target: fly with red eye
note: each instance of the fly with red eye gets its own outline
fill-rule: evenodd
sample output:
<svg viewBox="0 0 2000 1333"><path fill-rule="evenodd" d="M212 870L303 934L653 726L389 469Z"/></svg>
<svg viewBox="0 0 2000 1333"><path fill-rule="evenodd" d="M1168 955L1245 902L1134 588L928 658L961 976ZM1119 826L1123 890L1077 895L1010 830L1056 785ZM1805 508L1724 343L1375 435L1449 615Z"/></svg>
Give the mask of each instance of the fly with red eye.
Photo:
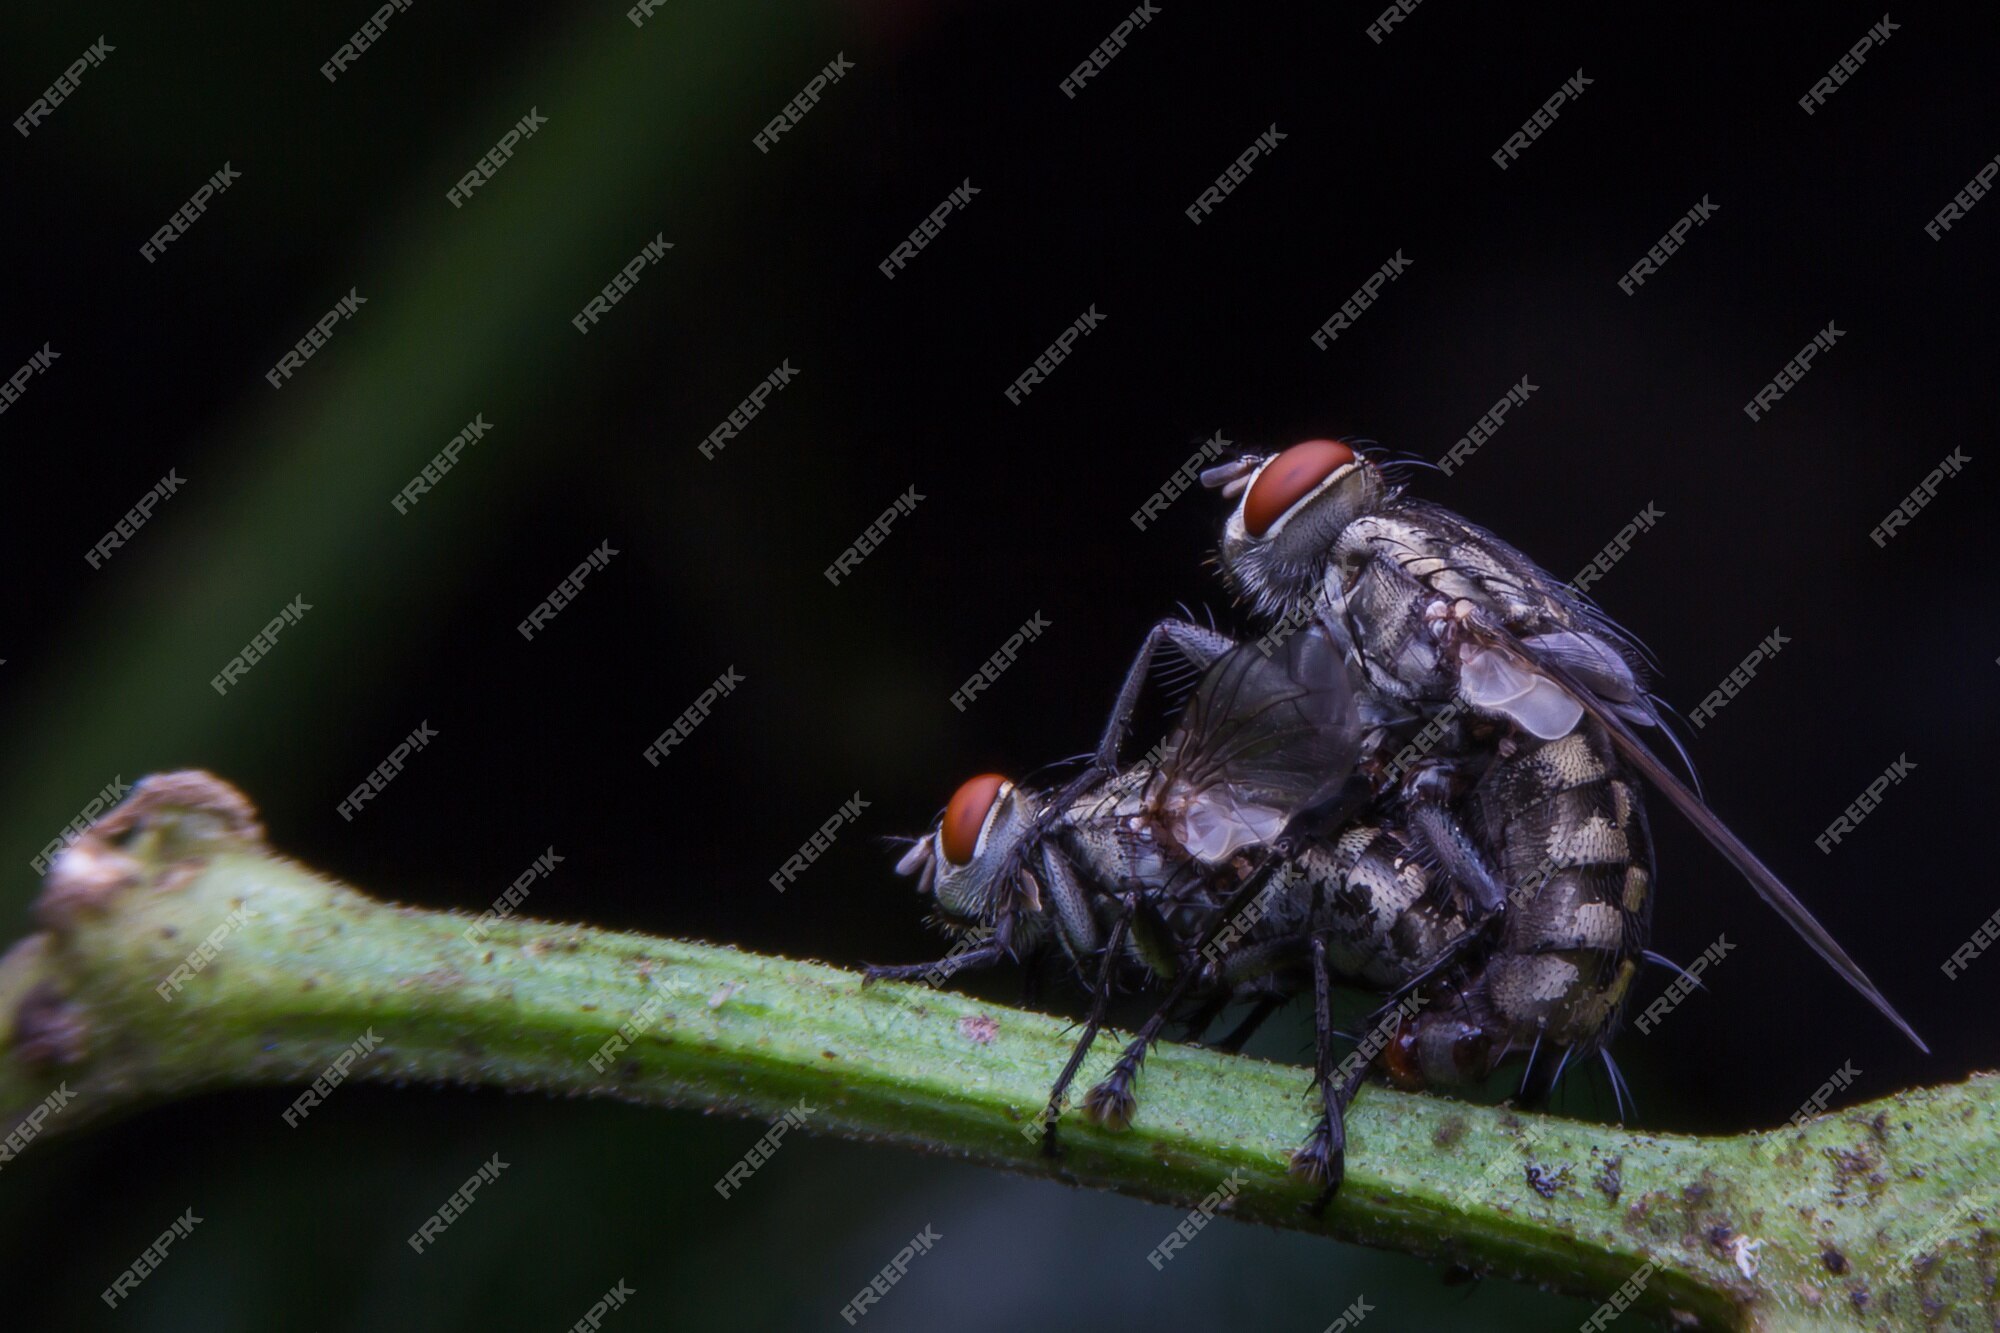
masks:
<svg viewBox="0 0 2000 1333"><path fill-rule="evenodd" d="M1232 911L1232 896L1255 888L1271 848L1302 813L1323 811L1349 789L1362 732L1345 657L1321 631L1305 631L1278 648L1236 642L1193 622L1168 621L1155 628L1129 675L1095 762L1059 790L1035 791L986 773L961 784L930 833L916 841L898 864L938 906L940 920L955 931L991 930L982 945L935 963L869 969L870 979L934 978L1056 944L1091 987L1092 1006L1076 1051L1051 1095L1045 1141L1052 1151L1063 1094L1093 1040L1115 990L1171 984L1165 1004L1114 1070L1113 1088L1088 1100L1086 1109L1111 1124L1130 1120L1130 1084L1158 1027L1186 996L1215 981L1186 964ZM1169 735L1143 760L1122 764L1119 755L1140 690L1159 647L1168 645L1204 671Z"/></svg>
<svg viewBox="0 0 2000 1333"><path fill-rule="evenodd" d="M1164 998L1084 1104L1086 1115L1112 1129L1131 1121L1138 1068L1167 1020L1192 1001L1197 1032L1228 1002L1253 1005L1232 1046L1285 999L1312 996L1320 1119L1292 1166L1323 1185L1323 1207L1344 1175L1344 1110L1373 1066L1407 1087L1479 1084L1505 1061L1525 1059L1521 1097L1544 1098L1574 1057L1602 1056L1623 1110L1624 1087L1607 1049L1647 951L1655 873L1638 775L1661 787L1809 942L1915 1041L1915 1035L1804 908L1637 738L1634 728L1663 725L1638 646L1589 601L1489 532L1440 507L1407 497L1401 469L1340 440L1321 439L1209 469L1202 480L1232 502L1219 557L1228 583L1273 628L1245 645L1189 621L1163 621L1147 634L1091 761L1063 787L1035 792L988 773L962 783L935 826L900 862L954 930L991 929L989 940L938 964L870 970L870 977L942 976L1059 943L1091 989L1090 1017L1040 1120L1051 1152L1063 1097L1120 987L1164 991ZM1172 734L1144 761L1122 764L1120 752L1155 654L1168 646L1206 670ZM1337 985L1375 993L1363 1058L1337 1062L1329 996Z"/></svg>
<svg viewBox="0 0 2000 1333"><path fill-rule="evenodd" d="M1379 712L1410 711L1424 722L1361 760L1381 781L1378 803L1403 810L1439 875L1475 900L1475 924L1439 958L1431 977L1451 976L1449 1003L1404 1020L1389 1048L1401 1080L1431 1086L1477 1082L1504 1061L1525 1056L1520 1098L1531 1105L1547 1095L1573 1057L1602 1057L1622 1111L1623 1083L1609 1052L1640 961L1661 961L1647 950L1655 877L1639 775L1663 791L1814 949L1917 1045L1923 1043L1853 961L1764 864L1638 738L1635 728L1664 727L1662 709L1646 690L1640 647L1582 595L1490 532L1441 507L1406 496L1402 473L1338 440L1310 440L1271 457L1245 456L1206 471L1202 480L1231 503L1217 560L1228 583L1257 613L1283 625L1318 622L1348 645ZM1343 1105L1358 1082L1343 1090L1325 1084L1331 1184L1338 1185Z"/></svg>
<svg viewBox="0 0 2000 1333"><path fill-rule="evenodd" d="M1410 498L1380 464L1336 441L1313 439L1268 458L1249 456L1209 470L1203 481L1234 502L1225 526L1219 561L1226 581L1261 614L1281 619L1307 613L1335 623L1364 664L1370 688L1432 716L1482 719L1495 743L1514 737L1529 746L1580 736L1607 774L1639 773L1661 790L1808 944L1922 1051L1928 1048L1847 953L1774 874L1638 736L1635 727L1665 727L1661 706L1644 690L1643 661L1635 643L1585 597L1496 536L1437 505Z"/></svg>

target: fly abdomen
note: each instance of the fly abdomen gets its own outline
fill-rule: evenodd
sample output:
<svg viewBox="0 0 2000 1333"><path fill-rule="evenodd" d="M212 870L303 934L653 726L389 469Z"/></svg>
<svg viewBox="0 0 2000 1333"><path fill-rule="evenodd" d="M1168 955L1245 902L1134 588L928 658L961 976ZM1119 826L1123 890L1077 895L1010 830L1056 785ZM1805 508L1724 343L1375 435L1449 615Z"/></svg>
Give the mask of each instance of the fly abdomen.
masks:
<svg viewBox="0 0 2000 1333"><path fill-rule="evenodd" d="M1392 990L1409 980L1424 961L1431 959L1468 929L1468 914L1461 896L1451 891L1440 892L1425 864L1414 856L1408 832L1395 825L1356 824L1330 842L1310 845L1276 872L1274 889L1279 905L1269 916L1272 932L1319 935L1327 940L1329 964L1334 977L1373 990Z"/></svg>
<svg viewBox="0 0 2000 1333"><path fill-rule="evenodd" d="M1531 745L1497 762L1478 791L1481 815L1511 897L1507 922L1484 978L1495 1014L1513 1050L1539 1039L1594 1049L1608 1036L1646 940L1650 915L1651 850L1638 793L1599 726L1590 723L1564 737Z"/></svg>

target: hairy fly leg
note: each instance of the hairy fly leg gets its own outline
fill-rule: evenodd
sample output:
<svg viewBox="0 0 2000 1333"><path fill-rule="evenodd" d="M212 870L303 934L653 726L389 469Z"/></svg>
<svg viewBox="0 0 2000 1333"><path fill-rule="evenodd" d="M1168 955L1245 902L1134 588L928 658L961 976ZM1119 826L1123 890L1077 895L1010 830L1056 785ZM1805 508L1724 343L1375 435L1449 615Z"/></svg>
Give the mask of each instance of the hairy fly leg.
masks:
<svg viewBox="0 0 2000 1333"><path fill-rule="evenodd" d="M862 982L864 986L880 980L904 981L931 978L941 982L962 970L973 970L998 964L1007 954L1003 944L996 935L971 950L949 955L933 962L898 965L868 965L864 970Z"/></svg>
<svg viewBox="0 0 2000 1333"><path fill-rule="evenodd" d="M1250 1038L1284 1002L1284 998L1273 995L1260 995L1254 1000L1246 1016L1222 1038L1210 1044L1212 1049L1229 1054L1239 1053ZM1183 1039L1190 1042L1198 1041L1214 1022L1238 997L1226 990L1219 990L1217 994L1198 1008L1188 1019Z"/></svg>
<svg viewBox="0 0 2000 1333"><path fill-rule="evenodd" d="M1048 817L1067 809L1096 783L1117 770L1119 750L1127 738L1140 695L1152 671L1154 658L1163 642L1173 644L1194 667L1206 669L1236 645L1234 640L1216 630L1190 621L1168 618L1150 627L1122 682L1110 716L1089 764L1058 791L1047 807Z"/></svg>
<svg viewBox="0 0 2000 1333"><path fill-rule="evenodd" d="M1310 1209L1315 1215L1324 1211L1342 1185L1345 1166L1345 1111L1357 1093L1371 1062L1358 1049L1336 1067L1332 1053L1337 1034L1331 1019L1331 976L1324 939L1315 935L1311 944L1314 993L1315 1057L1314 1083L1322 1098L1322 1116L1304 1144L1292 1154L1291 1171L1323 1186ZM1372 1033L1398 1011L1393 1003L1378 1009L1369 1019L1365 1032Z"/></svg>
<svg viewBox="0 0 2000 1333"><path fill-rule="evenodd" d="M1086 1093L1083 1110L1088 1119L1110 1130L1118 1131L1129 1127L1136 1110L1136 1079L1148 1050L1157 1041L1169 1011L1163 1005L1146 1022L1121 1054L1110 1073Z"/></svg>
<svg viewBox="0 0 2000 1333"><path fill-rule="evenodd" d="M1322 1096L1322 1116L1304 1145L1293 1152L1290 1170L1323 1185L1337 1182L1344 1170L1344 1140L1343 1105L1336 1097L1334 1046L1338 1036L1331 1018L1331 980L1325 941L1316 935L1310 943L1313 990L1315 1053L1313 1086Z"/></svg>
<svg viewBox="0 0 2000 1333"><path fill-rule="evenodd" d="M1170 618L1159 622L1149 629L1122 683L1111 714L1098 745L1092 764L1100 776L1117 768L1119 749L1125 741L1143 687L1151 673L1154 657L1162 643L1172 643L1194 666L1205 669L1237 645L1233 639L1211 628L1188 621Z"/></svg>
<svg viewBox="0 0 2000 1333"><path fill-rule="evenodd" d="M1231 1002L1233 997L1225 991L1220 991L1200 1005L1186 1018L1181 1040L1191 1043L1197 1042Z"/></svg>
<svg viewBox="0 0 2000 1333"><path fill-rule="evenodd" d="M1187 1034L1189 1040L1198 1039L1221 1013L1248 989L1253 997L1249 1011L1227 1034L1210 1046L1226 1054L1238 1054L1257 1030L1294 996L1290 990L1273 991L1267 988L1285 986L1283 975L1295 969L1301 950L1300 942L1292 936L1233 946L1216 964L1218 993L1191 1017Z"/></svg>
<svg viewBox="0 0 2000 1333"><path fill-rule="evenodd" d="M1181 969L1166 997L1142 1025L1114 1065L1112 1071L1085 1096L1085 1116L1111 1130L1128 1128L1137 1105L1133 1088L1148 1051L1155 1044L1170 1015L1178 1009L1195 982L1209 971L1201 962L1205 951L1224 927L1254 899L1288 852L1283 840L1266 848L1259 867L1239 886L1197 941L1189 961Z"/></svg>
<svg viewBox="0 0 2000 1333"><path fill-rule="evenodd" d="M1472 924L1476 927L1504 909L1509 897L1507 886L1488 852L1452 810L1449 801L1454 765L1448 762L1426 762L1408 777L1404 797L1410 827L1419 845L1432 859L1441 873L1433 877L1438 884L1455 883L1466 893L1474 909Z"/></svg>
<svg viewBox="0 0 2000 1333"><path fill-rule="evenodd" d="M1156 623L1148 632L1125 677L1098 746L1086 766L1055 791L1037 794L1037 807L1026 828L1010 839L1007 849L997 859L996 880L1012 884L1021 876L1036 848L1046 845L1051 833L1094 788L1098 788L1118 772L1118 751L1128 737L1132 717L1161 643L1172 643L1193 667L1207 670L1237 645L1229 636L1191 621L1168 619Z"/></svg>
<svg viewBox="0 0 2000 1333"><path fill-rule="evenodd" d="M1122 900L1121 908L1109 932L1085 1025L1069 1058L1051 1090L1043 1114L1042 1152L1052 1158L1058 1151L1057 1127L1066 1093L1102 1026L1109 1001L1114 968L1136 905L1136 896L1127 893Z"/></svg>

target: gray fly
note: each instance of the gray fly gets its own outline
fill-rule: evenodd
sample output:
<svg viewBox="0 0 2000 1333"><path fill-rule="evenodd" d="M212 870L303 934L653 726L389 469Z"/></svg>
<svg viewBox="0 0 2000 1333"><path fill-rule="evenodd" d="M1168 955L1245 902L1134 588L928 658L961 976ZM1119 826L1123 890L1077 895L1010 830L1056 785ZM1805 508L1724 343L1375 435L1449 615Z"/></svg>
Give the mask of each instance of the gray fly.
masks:
<svg viewBox="0 0 2000 1333"><path fill-rule="evenodd" d="M963 782L930 832L915 841L897 867L936 901L940 923L954 932L989 931L983 943L940 963L869 969L872 980L988 966L1054 942L1081 973L1095 969L1090 1018L1048 1102L1048 1143L1067 1088L1101 1026L1110 997L1120 986L1171 980L1174 989L1121 1061L1112 1088L1094 1091L1085 1109L1117 1127L1130 1119L1130 1083L1161 1025L1186 996L1214 983L1209 974L1187 962L1270 876L1275 849L1297 817L1337 806L1355 768L1362 730L1344 656L1322 631L1307 631L1272 655L1190 622L1169 621L1149 635L1121 694L1095 760L1079 780L1048 790L1027 788L992 773ZM1141 688L1161 644L1169 644L1204 672L1167 738L1146 758L1121 766L1118 756Z"/></svg>
<svg viewBox="0 0 2000 1333"><path fill-rule="evenodd" d="M1235 502L1226 524L1219 557L1226 581L1263 616L1315 619L1351 649L1372 692L1451 723L1443 761L1478 755L1481 723L1537 756L1544 771L1522 780L1521 759L1486 746L1497 763L1475 801L1487 815L1485 849L1501 862L1453 867L1490 893L1520 887L1517 878L1600 821L1639 804L1627 774L1642 775L1660 789L1793 928L1846 980L1920 1048L1929 1049L1845 951L1762 861L1639 739L1634 727L1662 726L1661 710L1644 688L1642 660L1634 642L1585 598L1496 536L1437 505L1408 497L1393 471L1337 441L1316 439L1270 457L1248 456L1205 472L1204 482ZM1607 907L1642 934L1648 887L1635 877L1643 817L1622 829L1627 846L1608 850L1599 872L1624 864L1624 884L1574 888L1575 877L1543 879L1543 885L1571 883L1567 901L1542 904L1555 918L1549 938L1600 939L1611 929ZM1563 762L1592 769L1597 794L1567 812L1529 814L1508 789L1539 800ZM1542 931L1517 920L1510 931ZM1561 756L1546 747L1567 743Z"/></svg>

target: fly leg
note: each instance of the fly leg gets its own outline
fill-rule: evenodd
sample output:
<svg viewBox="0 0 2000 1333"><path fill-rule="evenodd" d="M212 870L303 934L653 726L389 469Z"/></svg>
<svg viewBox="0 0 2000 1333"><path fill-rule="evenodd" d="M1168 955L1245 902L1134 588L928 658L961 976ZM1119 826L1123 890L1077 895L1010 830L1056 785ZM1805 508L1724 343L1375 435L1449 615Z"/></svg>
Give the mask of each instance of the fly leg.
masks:
<svg viewBox="0 0 2000 1333"><path fill-rule="evenodd" d="M1407 820L1418 849L1433 865L1432 888L1442 899L1456 892L1463 895L1463 927L1426 959L1421 960L1388 998L1396 1002L1460 962L1504 927L1509 908L1533 893L1547 877L1545 871L1511 890L1487 850L1451 809L1447 800L1452 770L1448 762L1422 765L1407 778L1404 799Z"/></svg>
<svg viewBox="0 0 2000 1333"><path fill-rule="evenodd" d="M1509 900L1508 888L1488 854L1449 807L1448 800L1452 776L1450 763L1428 763L1413 770L1406 780L1404 798L1410 825L1420 847L1433 858L1442 872L1435 883L1454 882L1463 889L1474 907L1474 928L1485 923L1503 911Z"/></svg>
<svg viewBox="0 0 2000 1333"><path fill-rule="evenodd" d="M1314 1087L1322 1097L1322 1115L1304 1145L1293 1152L1290 1171L1333 1189L1344 1173L1344 1102L1337 1097L1334 1046L1337 1036L1331 1020L1330 981L1325 941L1316 934L1311 941L1315 1044Z"/></svg>
<svg viewBox="0 0 2000 1333"><path fill-rule="evenodd" d="M1160 643L1170 642L1196 667L1205 668L1236 646L1234 641L1217 631L1189 620L1165 619L1150 628L1123 681L1111 715L1090 762L1066 783L1047 796L1036 816L1034 829L1018 842L1009 862L1002 866L1003 882L1009 882L1020 867L1019 857L1029 847L1042 842L1053 824L1097 783L1117 769L1118 752L1126 738L1142 690L1148 678Z"/></svg>
<svg viewBox="0 0 2000 1333"><path fill-rule="evenodd" d="M1314 1084L1322 1099L1322 1116L1304 1144L1292 1154L1291 1171L1323 1186L1310 1211L1316 1215L1324 1211L1340 1188L1345 1170L1345 1110L1352 1102L1373 1059L1364 1053L1375 1033L1399 1011L1395 1004L1386 1005L1370 1017L1361 1045L1336 1066L1332 1052L1337 1035L1331 1021L1331 976L1324 939L1316 935L1311 941L1314 990L1315 1058Z"/></svg>
<svg viewBox="0 0 2000 1333"><path fill-rule="evenodd" d="M1295 972L1304 960L1303 944L1298 938L1281 938L1240 946L1219 962L1220 979L1234 989L1246 984L1275 977L1284 978Z"/></svg>
<svg viewBox="0 0 2000 1333"><path fill-rule="evenodd" d="M1236 645L1232 639L1211 628L1187 620L1165 619L1150 627L1122 683L1111 714L1092 759L1085 769L1064 785L1044 807L1051 814L1068 809L1094 783L1117 768L1119 748L1124 744L1140 694L1152 670L1153 659L1162 643L1172 643L1195 667L1206 668Z"/></svg>
<svg viewBox="0 0 2000 1333"><path fill-rule="evenodd" d="M1265 980L1280 972L1289 970L1297 962L1298 942L1292 939L1280 939L1239 947L1222 962L1219 975L1225 989L1196 1015L1199 1026L1190 1027L1189 1038L1198 1037L1221 1011L1238 996L1246 985ZM1268 1018L1287 1002L1288 996L1263 993L1255 995L1250 1010L1226 1036L1211 1044L1213 1049L1230 1054L1237 1054Z"/></svg>
<svg viewBox="0 0 2000 1333"><path fill-rule="evenodd" d="M1142 689L1151 672L1154 657L1163 642L1170 642L1196 667L1205 668L1236 646L1235 641L1213 629L1190 621L1167 618L1155 624L1148 632L1126 675L1096 752L1092 767L1107 773L1117 766L1119 748L1124 741Z"/></svg>
<svg viewBox="0 0 2000 1333"><path fill-rule="evenodd" d="M1184 988L1177 984L1174 995L1151 1015L1122 1053L1109 1074L1086 1094L1084 1104L1086 1118L1116 1132L1129 1127L1136 1108L1136 1096L1133 1089L1138 1073L1151 1046L1156 1043L1173 1003Z"/></svg>
<svg viewBox="0 0 2000 1333"><path fill-rule="evenodd" d="M1195 956L1184 964L1166 998L1138 1030L1105 1079L1091 1089L1085 1099L1084 1109L1087 1117L1109 1129L1122 1130L1130 1125L1137 1101L1132 1089L1146 1056L1172 1012L1177 1009L1197 979L1210 972L1204 958L1216 936L1250 903L1278 866L1282 855L1274 844L1267 848L1262 864L1238 888L1204 932L1194 951Z"/></svg>
<svg viewBox="0 0 2000 1333"><path fill-rule="evenodd" d="M963 970L993 966L1005 958L1005 948L996 937L973 949L932 962L898 965L867 965L863 975L863 986L882 980L899 981L929 979L940 982Z"/></svg>
<svg viewBox="0 0 2000 1333"><path fill-rule="evenodd" d="M1189 1042L1197 1041L1229 1004L1232 998L1227 992L1222 992L1203 1004L1188 1017L1182 1040Z"/></svg>
<svg viewBox="0 0 2000 1333"><path fill-rule="evenodd" d="M1067 1062L1051 1090L1047 1104L1041 1114L1043 1155L1053 1157L1058 1153L1057 1125L1068 1089L1102 1026L1110 996L1113 970L1136 904L1136 898L1128 893L1123 900L1122 909L1111 927L1094 989L1091 1007L1082 1032Z"/></svg>

